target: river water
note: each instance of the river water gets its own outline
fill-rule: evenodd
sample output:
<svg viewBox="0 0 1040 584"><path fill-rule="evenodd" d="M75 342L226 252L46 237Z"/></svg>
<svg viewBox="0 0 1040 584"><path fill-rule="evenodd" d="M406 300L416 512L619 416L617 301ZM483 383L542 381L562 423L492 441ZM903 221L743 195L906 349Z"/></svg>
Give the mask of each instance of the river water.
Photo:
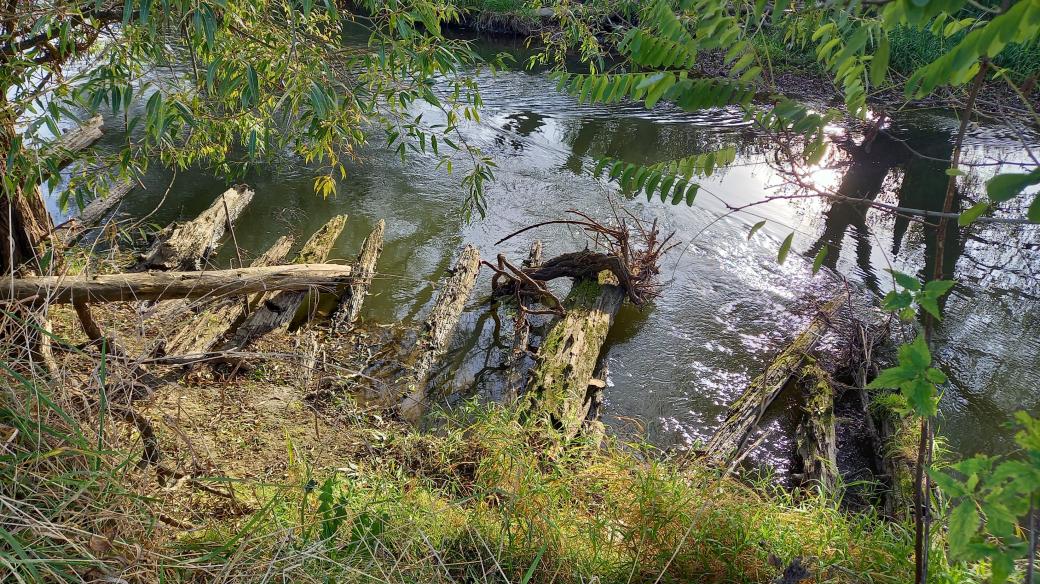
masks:
<svg viewBox="0 0 1040 584"><path fill-rule="evenodd" d="M497 180L488 187L488 216L466 223L461 214L465 194L456 177L435 169L436 160L413 155L404 163L377 141L363 148L336 196L325 201L312 190L313 170L293 159L254 172L247 180L258 195L236 225L236 239L247 255L256 255L281 235L294 232L300 242L334 214L349 213L348 228L331 257L352 259L365 235L381 217L387 221L386 245L362 316L371 323L415 322L431 306L433 284L453 262L462 244L473 243L488 260L502 252L519 261L535 238L544 241L546 257L586 246L583 234L559 225L533 230L496 247L499 237L535 222L558 219L571 208L608 220L611 202L677 236L683 243L662 262L663 295L644 311L624 307L605 349L608 378L603 418L617 433L643 436L662 447L686 447L711 434L730 402L804 323L810 302L836 290L836 274L847 277L860 295L882 295L893 287L887 268L930 275L935 243L934 230L875 211L814 198L779 200L728 216L726 208L794 191L770 163L775 153L745 127L738 112L723 110L683 113L662 104L650 112L638 105L590 106L558 93L544 73L509 71L482 77L483 120L464 128L468 140L484 149L498 163ZM954 266L959 284L945 305L945 318L936 335L937 359L951 380L942 398L939 430L954 451L963 454L1005 450L1012 434L1005 426L1016 409L1040 412L1040 227L976 225L947 242L945 266ZM869 149L838 145L861 137L835 127L830 155L810 180L849 196L918 209L941 210L947 179L943 159L950 158L957 118L941 111L901 112ZM729 146L737 147L737 162L706 180L693 207L630 197L609 182L589 176L598 156L648 163ZM447 367L439 377L444 405L472 395L495 400L501 391L495 369L501 360L484 296L490 290L486 270L459 329ZM129 219L146 216L159 225L195 216L229 185L202 171L171 173L155 168L119 211ZM972 126L966 142L966 161L972 164L956 195L961 209L979 199L993 159L1025 160L1016 136L986 124ZM779 416L759 459L784 473L791 445L790 417ZM827 243L826 272L814 278L809 267L817 249ZM794 231L793 253L782 266L775 261L780 241ZM763 218L769 222L749 241L749 227ZM114 132L100 147L117 147Z"/></svg>

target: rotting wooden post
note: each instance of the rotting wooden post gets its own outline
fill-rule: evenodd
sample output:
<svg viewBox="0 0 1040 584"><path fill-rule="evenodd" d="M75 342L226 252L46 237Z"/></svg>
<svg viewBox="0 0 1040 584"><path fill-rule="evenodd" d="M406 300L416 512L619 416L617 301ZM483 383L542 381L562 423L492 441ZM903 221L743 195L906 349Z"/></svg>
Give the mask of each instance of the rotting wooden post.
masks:
<svg viewBox="0 0 1040 584"><path fill-rule="evenodd" d="M805 330L801 333L770 362L765 371L754 379L742 395L730 405L726 419L705 445L704 454L709 461L723 465L740 454L748 438L768 407L801 369L808 356L829 328L838 311L845 303L844 297L838 297L827 302Z"/></svg>
<svg viewBox="0 0 1040 584"><path fill-rule="evenodd" d="M463 250L453 269L449 278L444 282L433 308L420 331L414 352L413 368L396 386L404 386L404 397L399 406L399 411L404 418L414 422L418 420L422 413L426 397L426 384L434 366L447 349L452 336L457 326L468 298L475 284L480 266L480 254L474 246L467 245Z"/></svg>
<svg viewBox="0 0 1040 584"><path fill-rule="evenodd" d="M900 414L880 400L875 399L871 408L871 418L877 427L881 446L881 469L885 476L886 489L883 495L884 516L899 520L912 516L915 481L916 446L920 436L920 428L914 418Z"/></svg>
<svg viewBox="0 0 1040 584"><path fill-rule="evenodd" d="M365 239L355 265L355 275L350 286L344 293L339 305L331 317L333 331L338 332L344 331L353 325L359 316L362 305L374 278L376 263L382 250L385 228L385 220L381 219L373 230Z"/></svg>
<svg viewBox="0 0 1040 584"><path fill-rule="evenodd" d="M247 304L251 307L256 305L263 293L251 295L244 305L241 298L228 298L220 300L213 306L202 311L185 326L179 326L179 330L165 345L163 353L170 355L204 353L216 345L219 341L245 313ZM249 265L253 267L273 266L282 262L291 248L294 240L292 236L283 236ZM161 316L163 321L172 322L191 310L191 302L179 302Z"/></svg>
<svg viewBox="0 0 1040 584"><path fill-rule="evenodd" d="M568 438L576 436L589 413L588 395L590 385L593 381L596 364L610 328L626 296L622 288L605 280L607 273L600 273L600 281L584 279L576 281L564 302L566 314L552 325L542 342L537 355L537 362L530 375L527 391L531 398L532 411L548 415L552 423Z"/></svg>
<svg viewBox="0 0 1040 584"><path fill-rule="evenodd" d="M180 269L187 270L199 270L214 251L229 225L236 220L253 198L255 192L242 184L229 189L218 197L211 206L201 213L193 220L173 228L167 236L160 238L135 267L135 271Z"/></svg>
<svg viewBox="0 0 1040 584"><path fill-rule="evenodd" d="M352 271L350 266L326 264L299 264L219 270L203 272L167 272L125 273L89 276L48 276L8 279L0 289L0 300L25 299L37 296L52 304L68 304L80 299L86 302L118 302L186 298L215 298L276 290L305 291L314 288L333 290L349 281Z"/></svg>
<svg viewBox="0 0 1040 584"><path fill-rule="evenodd" d="M222 346L223 350L241 349L260 336L288 326L308 295L307 289L297 289L292 291L283 291L273 295L267 296L260 300L257 307L235 331L232 337ZM322 262L326 260L333 246L342 232L347 220L347 215L339 215L332 218L307 241L294 260L298 264L305 264L318 261Z"/></svg>
<svg viewBox="0 0 1040 584"><path fill-rule="evenodd" d="M837 467L837 445L834 410L835 392L827 374L814 361L804 365L800 373L800 381L805 393L804 411L803 418L797 428L797 453L802 462L802 483L807 484L816 483L826 495L833 493L839 478Z"/></svg>

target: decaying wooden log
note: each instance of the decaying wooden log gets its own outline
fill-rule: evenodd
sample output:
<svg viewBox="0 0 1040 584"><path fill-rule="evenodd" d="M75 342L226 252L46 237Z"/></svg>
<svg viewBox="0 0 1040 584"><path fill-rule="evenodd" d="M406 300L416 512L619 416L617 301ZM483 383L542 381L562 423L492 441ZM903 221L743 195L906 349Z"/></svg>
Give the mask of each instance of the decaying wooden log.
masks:
<svg viewBox="0 0 1040 584"><path fill-rule="evenodd" d="M142 258L135 268L136 271L153 270L199 270L216 249L220 239L251 201L255 192L242 184L231 188L219 196L210 207L201 213L193 220L168 230Z"/></svg>
<svg viewBox="0 0 1040 584"><path fill-rule="evenodd" d="M506 377L506 384L505 393L507 401L512 401L518 396L523 382L521 368L524 358L529 353L531 327L528 319L522 312L521 307L517 307L518 312L514 327L514 338L507 365L508 369ZM527 259L523 263L523 269L536 269L541 265L543 248L541 240L536 240L532 245Z"/></svg>
<svg viewBox="0 0 1040 584"><path fill-rule="evenodd" d="M742 395L730 405L726 419L705 445L704 454L709 461L723 465L740 454L748 438L768 407L801 369L809 355L829 328L837 312L846 303L843 296L828 301L803 332L774 358L763 373L756 377Z"/></svg>
<svg viewBox="0 0 1040 584"><path fill-rule="evenodd" d="M902 415L887 405L875 399L871 409L871 415L878 431L881 447L881 467L887 488L883 494L884 515L894 519L901 519L912 517L915 485L915 468L916 450L920 435L920 427L916 419Z"/></svg>
<svg viewBox="0 0 1040 584"><path fill-rule="evenodd" d="M222 345L222 350L236 350L241 349L260 336L289 326L307 296L307 289L298 288L294 290L287 290L266 296L260 301L257 307L235 331L231 338ZM334 244L342 232L347 220L347 215L339 215L332 218L309 239L297 255L294 262L303 265L317 261L322 262L326 260ZM350 284L345 280L341 280L341 284ZM352 276L354 272L348 269Z"/></svg>
<svg viewBox="0 0 1040 584"><path fill-rule="evenodd" d="M211 297L215 299L224 296L250 294L275 290L304 291L317 288L331 291L349 282L352 271L350 266L326 264L301 264L264 267L256 267L200 272L156 272L85 276L48 276L8 279L0 289L0 301L38 297L54 304L68 304L80 299L89 303Z"/></svg>
<svg viewBox="0 0 1040 584"><path fill-rule="evenodd" d="M466 245L449 276L442 287L432 310L419 333L415 348L412 368L396 386L404 388L404 397L399 406L399 411L404 418L415 421L422 413L426 396L426 383L436 363L446 350L459 321L466 302L475 284L480 264L480 254L474 246Z"/></svg>
<svg viewBox="0 0 1040 584"><path fill-rule="evenodd" d="M179 330L165 345L163 354L191 354L208 352L237 323L247 310L247 304L252 310L258 304L262 293L257 293L245 300L241 297L227 298L221 300L201 312L185 325L179 325ZM267 251L251 263L251 267L275 266L283 262L293 244L293 236L282 236ZM177 301L178 307L171 306L171 311L163 313L162 321L171 322L176 318L180 318L191 310L190 303Z"/></svg>
<svg viewBox="0 0 1040 584"><path fill-rule="evenodd" d="M553 324L543 340L538 352L535 366L531 371L527 390L530 397L532 411L548 415L552 423L567 437L572 437L579 432L589 411L589 392L598 359L610 328L626 296L624 290L619 286L608 282L606 274L601 272L598 280L577 280L564 302L567 314Z"/></svg>
<svg viewBox="0 0 1040 584"><path fill-rule="evenodd" d="M75 154L93 144L103 136L103 119L101 115L95 115L87 120L81 125L65 132L53 142L46 147L47 154L58 157L60 167L66 166L75 158Z"/></svg>
<svg viewBox="0 0 1040 584"><path fill-rule="evenodd" d="M345 330L354 324L358 317L365 297L372 283L375 273L375 266L382 249L386 221L381 219L371 233L365 239L355 265L355 274L351 284L345 292L331 318L332 330L338 332Z"/></svg>
<svg viewBox="0 0 1040 584"><path fill-rule="evenodd" d="M804 390L803 418L796 429L797 454L802 463L802 483L818 485L824 493L832 493L837 485L839 474L837 468L837 443L834 412L835 390L827 373L814 362L805 364L800 373L800 384Z"/></svg>
<svg viewBox="0 0 1040 584"><path fill-rule="evenodd" d="M63 246L69 246L73 244L89 230L99 225L110 213L134 188L134 183L128 180L118 182L111 186L107 194L93 200L82 209L78 216L56 227L55 231Z"/></svg>

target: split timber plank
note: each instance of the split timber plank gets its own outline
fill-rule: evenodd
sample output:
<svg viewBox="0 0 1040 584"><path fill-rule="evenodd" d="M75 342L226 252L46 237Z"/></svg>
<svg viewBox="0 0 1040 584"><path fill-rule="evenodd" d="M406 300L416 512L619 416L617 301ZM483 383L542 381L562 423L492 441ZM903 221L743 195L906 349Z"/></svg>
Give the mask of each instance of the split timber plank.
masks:
<svg viewBox="0 0 1040 584"><path fill-rule="evenodd" d="M254 196L254 191L243 185L239 185L229 189L217 197L213 203L193 220L173 228L150 249L134 269L138 271L151 270L200 270L215 250L222 236L248 205Z"/></svg>
<svg viewBox="0 0 1040 584"><path fill-rule="evenodd" d="M396 386L404 386L404 397L399 404L398 410L404 418L414 422L418 420L425 406L427 381L437 362L447 349L478 275L480 266L480 255L475 247L467 245L463 250L451 273L441 289L430 314L425 321L415 348L413 365L410 371Z"/></svg>
<svg viewBox="0 0 1040 584"><path fill-rule="evenodd" d="M705 456L710 462L725 464L740 454L747 440L768 407L802 368L811 352L829 329L839 309L846 304L844 297L838 297L827 302L803 332L773 359L764 372L755 378L741 396L730 405L727 416L720 428L711 436L704 449Z"/></svg>
<svg viewBox="0 0 1040 584"><path fill-rule="evenodd" d="M589 410L588 398L590 386L593 382L597 362L611 326L625 298L624 289L612 283L608 283L608 272L602 272L598 281L584 279L576 282L564 302L566 314L552 325L539 348L536 363L530 374L527 391L531 398L532 411L547 414L553 424L568 438L575 436L581 429Z"/></svg>
<svg viewBox="0 0 1040 584"><path fill-rule="evenodd" d="M385 230L385 220L381 219L373 230L365 239L355 265L355 277L343 296L339 305L331 317L333 331L339 332L350 328L356 321L360 313L362 305L374 278L376 263L382 250Z"/></svg>

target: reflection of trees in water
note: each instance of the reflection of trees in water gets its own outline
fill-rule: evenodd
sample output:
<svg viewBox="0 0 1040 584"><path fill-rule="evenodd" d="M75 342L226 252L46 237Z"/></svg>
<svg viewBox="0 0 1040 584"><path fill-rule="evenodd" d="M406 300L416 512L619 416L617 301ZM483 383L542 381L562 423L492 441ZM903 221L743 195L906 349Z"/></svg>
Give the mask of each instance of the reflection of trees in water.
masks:
<svg viewBox="0 0 1040 584"><path fill-rule="evenodd" d="M875 139L857 144L852 139L838 145L847 153L847 167L836 193L852 201L836 200L824 214L824 229L820 236L807 250L806 255L815 256L825 244L829 249L824 264L836 269L841 253L846 233L851 227L856 249L856 262L869 289L876 293L881 292L875 267L871 263L872 235L866 219L871 207L855 201L875 201L883 192L889 175L900 170L902 177L894 194L900 207L934 211L943 210L948 178L946 161L952 156L952 146L948 132L933 130L918 130L903 139L894 138L885 133L878 134ZM943 264L949 273L964 251L964 241L954 220L948 223ZM923 227L925 261L920 273L922 277L930 278L934 267L937 244L937 228L931 221ZM911 216L897 215L893 227L893 255L899 255L903 240L909 229ZM953 209L959 209L962 193L958 189Z"/></svg>
<svg viewBox="0 0 1040 584"><path fill-rule="evenodd" d="M505 122L502 127L503 132L497 132L494 141L500 147L504 147L508 144L516 153L524 151L526 147L525 138L529 137L544 126L547 116L533 111L522 111L513 113L505 116Z"/></svg>

